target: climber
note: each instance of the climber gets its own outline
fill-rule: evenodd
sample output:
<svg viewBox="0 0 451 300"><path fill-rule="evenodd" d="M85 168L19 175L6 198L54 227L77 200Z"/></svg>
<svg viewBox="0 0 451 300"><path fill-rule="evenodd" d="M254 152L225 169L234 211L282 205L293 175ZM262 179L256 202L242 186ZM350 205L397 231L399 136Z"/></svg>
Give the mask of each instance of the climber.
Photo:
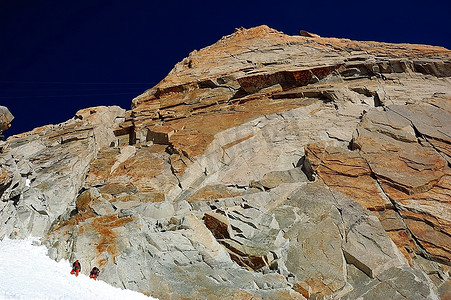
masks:
<svg viewBox="0 0 451 300"><path fill-rule="evenodd" d="M78 276L80 271L81 271L81 265L79 261L77 260L73 263L72 268L72 269L70 273L73 274L75 273L75 276Z"/></svg>
<svg viewBox="0 0 451 300"><path fill-rule="evenodd" d="M98 275L99 275L100 271L97 267L95 267L91 270L90 274L90 278L94 278L92 279L96 280Z"/></svg>

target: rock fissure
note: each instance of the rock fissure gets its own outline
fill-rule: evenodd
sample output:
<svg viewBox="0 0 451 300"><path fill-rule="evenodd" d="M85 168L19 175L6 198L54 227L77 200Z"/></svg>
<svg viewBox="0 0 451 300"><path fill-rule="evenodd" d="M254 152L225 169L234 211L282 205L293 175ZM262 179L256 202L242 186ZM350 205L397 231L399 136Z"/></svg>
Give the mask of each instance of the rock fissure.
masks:
<svg viewBox="0 0 451 300"><path fill-rule="evenodd" d="M433 259L433 255L432 257L427 250L420 241L418 237L416 236L405 222L404 218L401 212L400 213L401 209L396 201L394 201L384 189L384 188L381 184L378 178L376 178L376 181L379 186L380 190L384 193L387 199L389 199L393 206L394 211L396 212L404 227L409 233L409 238L410 236L413 240L418 250L420 255L424 256L429 259ZM369 163L367 162L368 166L372 173L371 167Z"/></svg>
<svg viewBox="0 0 451 300"><path fill-rule="evenodd" d="M96 107L79 111L73 119L58 125L49 125L10 138L0 146L0 222L0 237L42 236L51 257L58 260L79 258L87 270L94 265L100 266L102 279L114 285L136 290L164 299L200 298L267 299L299 298L386 299L388 294L411 299L415 295L436 298L443 292L444 273L450 257L450 232L449 193L451 189L449 137L448 131L451 64L451 51L440 47L356 41L322 37L303 31L300 36L289 36L265 26L249 29L241 28L210 46L193 52L183 60L158 84L132 100L130 112L114 107ZM9 126L10 119L0 107L0 132ZM10 201L17 196L16 206Z"/></svg>

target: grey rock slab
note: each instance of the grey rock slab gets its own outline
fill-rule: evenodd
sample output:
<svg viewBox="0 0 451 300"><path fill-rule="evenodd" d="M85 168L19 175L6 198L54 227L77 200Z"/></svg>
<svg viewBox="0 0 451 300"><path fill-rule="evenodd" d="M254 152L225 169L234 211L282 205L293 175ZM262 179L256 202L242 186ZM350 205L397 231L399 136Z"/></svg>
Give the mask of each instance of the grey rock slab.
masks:
<svg viewBox="0 0 451 300"><path fill-rule="evenodd" d="M323 184L317 182L303 185L275 210L276 216L289 243L286 265L288 270L296 275L296 282L309 282L313 289L313 294L324 296L349 290L346 277L346 262L351 263L373 277L377 276L389 268L401 266L407 263L405 259L385 232L376 216L342 194L329 188ZM284 219L284 213L292 208L287 219ZM313 283L321 278L320 283ZM318 285L324 287L318 289Z"/></svg>
<svg viewBox="0 0 451 300"><path fill-rule="evenodd" d="M190 239L191 243L196 246L196 243L201 244L203 248L197 247L196 248L204 255L207 255L213 259L222 262L230 262L230 258L223 246L220 245L214 237L210 230L205 227L204 223L200 221L198 217L193 214L189 214L184 217L183 222L188 229L191 229L184 232L183 234Z"/></svg>
<svg viewBox="0 0 451 300"><path fill-rule="evenodd" d="M412 126L410 121L401 115L390 108L393 106L389 106L389 110L385 111L381 111L380 109L373 109L369 110L367 114L363 117L362 122L360 126L365 128L370 131L375 132L381 133L391 137L397 140L410 143L418 141L417 140L414 129Z"/></svg>
<svg viewBox="0 0 451 300"><path fill-rule="evenodd" d="M148 203L144 203L140 205L140 215L144 216L145 217L149 217L155 219L161 219L168 218L172 217L175 213L175 210L173 204L167 201L162 201L164 202Z"/></svg>
<svg viewBox="0 0 451 300"><path fill-rule="evenodd" d="M267 184L272 188L285 183L305 181L303 174L294 168L304 154L303 149L310 142L330 139L325 130L330 128L327 124L334 123L347 136L347 141L352 137L352 133L359 121L359 117L347 117L345 121L342 116L337 115L333 106L325 104L318 100L307 106L257 118L249 122L230 129L225 130L216 134L214 139L204 153L194 159L194 163L187 168L184 174L179 180L184 189L192 189L196 190L208 185L222 184L232 186L248 186L251 181L260 182L266 174ZM167 200L175 199L185 192L175 188L167 194Z"/></svg>
<svg viewBox="0 0 451 300"><path fill-rule="evenodd" d="M306 176L302 171L301 168L295 168L285 171L275 171L265 174L260 182L265 188L272 189L284 183L307 182L308 180Z"/></svg>
<svg viewBox="0 0 451 300"><path fill-rule="evenodd" d="M400 106L401 105L394 105L388 106L388 109L398 114L410 122L412 122L416 129L422 134L434 138L446 141L451 140L451 125L449 121L449 116L451 112L451 107L445 104L447 100L440 100L429 104Z"/></svg>
<svg viewBox="0 0 451 300"><path fill-rule="evenodd" d="M337 291L345 286L346 282L345 260L341 251L342 242L340 233L332 217L325 217L323 220L315 224L308 223L298 226L294 226L285 234L285 238L288 238L290 242L288 250L286 265L288 270L296 276L296 280L302 282L320 280L325 287L327 291L315 291L313 292L326 295Z"/></svg>
<svg viewBox="0 0 451 300"><path fill-rule="evenodd" d="M110 215L114 213L116 209L113 206L110 202L102 198L97 198L90 206L96 214L101 216L104 215Z"/></svg>
<svg viewBox="0 0 451 300"><path fill-rule="evenodd" d="M349 281L355 288L342 299L369 299L373 300L386 299L429 299L438 300L439 298L430 281L424 273L417 269L413 269L408 266L393 267L385 271L375 278L371 279L362 272L353 266L349 266L348 275Z"/></svg>
<svg viewBox="0 0 451 300"><path fill-rule="evenodd" d="M14 173L13 178L18 184L14 183L1 197L5 200L18 198L17 206L22 217L14 219L14 233L24 237L30 234L38 236L43 236L53 221L72 207L88 170L89 164L95 157L99 149L110 145L111 140L115 138L113 133L115 117L125 114L125 110L117 107L99 107L82 110L76 113L78 117L57 125L48 125L20 135L10 137L6 143L6 152L0 154L3 157L11 155L20 159L9 161L9 168ZM0 220L9 219L11 215L7 215L0 211ZM13 232L5 232L8 236Z"/></svg>
<svg viewBox="0 0 451 300"><path fill-rule="evenodd" d="M331 190L340 212L345 231L343 249L346 259L360 268L372 278L389 268L407 264L407 261L390 238L387 235L382 225L376 216L342 194Z"/></svg>
<svg viewBox="0 0 451 300"><path fill-rule="evenodd" d="M169 232L155 232L146 234L146 239L148 243L156 247L159 251L166 252L170 251L174 249L180 251L187 251L196 250L192 244L189 239L184 236L181 232L167 231Z"/></svg>

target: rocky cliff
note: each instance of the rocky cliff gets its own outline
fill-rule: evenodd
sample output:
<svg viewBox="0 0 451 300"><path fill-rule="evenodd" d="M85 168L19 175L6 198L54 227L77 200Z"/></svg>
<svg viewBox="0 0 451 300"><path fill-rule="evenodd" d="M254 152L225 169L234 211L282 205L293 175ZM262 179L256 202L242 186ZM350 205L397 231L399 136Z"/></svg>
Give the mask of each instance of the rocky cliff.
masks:
<svg viewBox="0 0 451 300"><path fill-rule="evenodd" d="M11 126L11 122L14 118L14 117L11 113L8 108L4 106L0 106L0 140L3 140L4 138L5 137L1 134Z"/></svg>
<svg viewBox="0 0 451 300"><path fill-rule="evenodd" d="M40 236L55 260L79 258L86 272L95 265L102 269L101 279L115 285L165 299L388 299L445 299L451 295L449 276L451 252L451 50L433 46L352 41L347 39L325 38L304 32L299 36L289 36L265 26L248 29L239 29L210 46L192 53L177 65L159 84L132 100L131 111L116 107L85 108L65 123L45 126L0 142L0 237Z"/></svg>

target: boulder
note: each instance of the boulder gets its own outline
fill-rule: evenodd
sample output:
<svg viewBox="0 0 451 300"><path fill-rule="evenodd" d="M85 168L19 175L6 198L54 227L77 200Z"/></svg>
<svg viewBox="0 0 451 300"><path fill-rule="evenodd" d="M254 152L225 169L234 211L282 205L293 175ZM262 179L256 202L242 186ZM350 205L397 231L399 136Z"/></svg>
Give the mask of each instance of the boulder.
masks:
<svg viewBox="0 0 451 300"><path fill-rule="evenodd" d="M0 134L6 130L11 126L11 123L14 118L14 117L11 113L8 108L4 106L0 106Z"/></svg>

